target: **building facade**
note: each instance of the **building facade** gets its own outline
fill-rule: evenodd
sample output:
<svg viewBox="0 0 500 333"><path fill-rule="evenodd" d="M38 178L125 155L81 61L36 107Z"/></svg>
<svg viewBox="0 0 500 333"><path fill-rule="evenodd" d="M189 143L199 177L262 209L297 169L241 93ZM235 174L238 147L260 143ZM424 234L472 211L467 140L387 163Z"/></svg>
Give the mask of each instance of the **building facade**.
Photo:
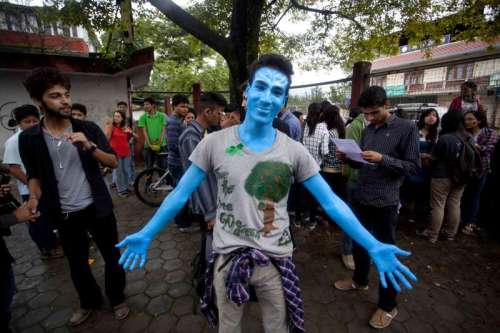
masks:
<svg viewBox="0 0 500 333"><path fill-rule="evenodd" d="M454 97L460 94L460 85L467 80L472 80L476 82L481 103L486 108L490 124L496 128L500 128L500 38L491 44L479 40L471 42L458 41L449 43L449 38L444 38L444 44L435 46L429 50L410 49L406 46L401 46L399 55L379 58L372 62L371 73L371 84L383 86L386 90L392 104L409 103L436 103L443 107L448 107Z"/></svg>

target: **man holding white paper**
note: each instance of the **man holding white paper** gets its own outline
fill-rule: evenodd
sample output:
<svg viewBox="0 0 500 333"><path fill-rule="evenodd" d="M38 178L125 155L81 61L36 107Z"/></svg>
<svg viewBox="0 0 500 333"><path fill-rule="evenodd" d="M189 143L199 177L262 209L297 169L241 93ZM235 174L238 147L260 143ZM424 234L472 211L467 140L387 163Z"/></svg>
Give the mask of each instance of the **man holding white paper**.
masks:
<svg viewBox="0 0 500 333"><path fill-rule="evenodd" d="M405 176L416 175L420 167L420 161L418 141L418 130L413 122L399 118L389 113L386 93L382 87L372 86L363 92L358 103L366 119L369 123L363 132L359 146L352 140L347 140L337 143L337 152L339 157L345 159L350 166L359 169L358 185L354 194L354 211L364 226L380 241L395 244L395 228L398 216L399 190ZM370 257L366 251L354 242L353 247L353 254L355 266L353 277L335 282L335 287L341 291L364 290L368 289L368 275L370 267ZM389 326L392 320L397 314L396 290L390 286L386 289L379 285L379 297L378 308L370 321L370 325L375 328L384 328Z"/></svg>

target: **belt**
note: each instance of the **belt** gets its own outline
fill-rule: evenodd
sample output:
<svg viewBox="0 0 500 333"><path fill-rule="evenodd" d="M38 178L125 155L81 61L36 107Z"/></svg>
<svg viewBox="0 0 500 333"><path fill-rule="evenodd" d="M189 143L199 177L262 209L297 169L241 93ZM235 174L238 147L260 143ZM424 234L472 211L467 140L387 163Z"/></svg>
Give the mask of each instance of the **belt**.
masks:
<svg viewBox="0 0 500 333"><path fill-rule="evenodd" d="M86 212L93 206L91 205L90 205L85 208L77 211L69 212L62 212L60 216L63 221L83 215Z"/></svg>

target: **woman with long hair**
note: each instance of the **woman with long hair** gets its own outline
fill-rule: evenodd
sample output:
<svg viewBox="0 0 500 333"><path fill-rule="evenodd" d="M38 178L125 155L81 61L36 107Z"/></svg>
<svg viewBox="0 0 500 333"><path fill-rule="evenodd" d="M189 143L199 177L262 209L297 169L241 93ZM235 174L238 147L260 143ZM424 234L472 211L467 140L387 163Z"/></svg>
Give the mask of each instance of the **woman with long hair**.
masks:
<svg viewBox="0 0 500 333"><path fill-rule="evenodd" d="M112 123L108 125L105 131L111 146L115 151L118 158L117 179L116 187L120 197L128 197L128 181L132 175L129 175L130 170L129 165L131 162L131 152L129 142L131 136L135 136L131 128L127 126L125 113L120 110L114 111Z"/></svg>
<svg viewBox="0 0 500 333"><path fill-rule="evenodd" d="M321 173L334 192L343 199L345 199L346 193L346 182L345 178L342 174L343 162L336 156L336 145L334 144L332 139L345 138L345 128L343 119L340 115L340 111L338 107L326 101L321 103L321 110L322 118L327 128L329 136L328 149L328 153L322 158Z"/></svg>
<svg viewBox="0 0 500 333"><path fill-rule="evenodd" d="M406 178L401 189L401 197L405 205L409 212L409 220L413 222L416 216L425 217L429 211L428 202L429 204L430 182L430 170L431 152L437 141L438 135L438 129L440 120L438 113L435 109L431 108L422 111L417 122L417 127L419 130L419 148L421 156L421 161L422 169L417 175Z"/></svg>
<svg viewBox="0 0 500 333"><path fill-rule="evenodd" d="M308 112L306 120L302 142L311 154L320 167L323 162L323 160L329 152L329 133L326 125L322 120L321 107L320 103L311 103L308 108ZM315 199L304 188L303 195L304 200L303 203L308 206L309 215L304 217L304 223L310 230L314 230L317 224L318 205ZM299 210L296 215L296 225L300 227L302 211L304 207L298 209Z"/></svg>
<svg viewBox="0 0 500 333"><path fill-rule="evenodd" d="M464 113L464 122L466 130L471 134L474 140L476 149L479 151L481 162L481 168L479 176L467 184L462 199L462 221L465 225L462 232L468 235L475 235L478 230L477 225L477 217L480 207L481 196L488 176L491 172L490 164L491 156L495 148L498 138L496 131L488 127L486 113L479 111L469 111Z"/></svg>
<svg viewBox="0 0 500 333"><path fill-rule="evenodd" d="M431 197L430 201L431 209L431 219L427 228L419 234L426 237L431 243L435 243L441 233L448 240L453 240L459 227L460 219L460 201L466 185L454 182L453 169L459 161L458 160L460 153L464 147L464 143L471 140L470 136L464 129L462 112L458 110L451 110L443 116L441 123L442 129L438 140L432 152L431 165ZM445 209L447 221L442 229Z"/></svg>

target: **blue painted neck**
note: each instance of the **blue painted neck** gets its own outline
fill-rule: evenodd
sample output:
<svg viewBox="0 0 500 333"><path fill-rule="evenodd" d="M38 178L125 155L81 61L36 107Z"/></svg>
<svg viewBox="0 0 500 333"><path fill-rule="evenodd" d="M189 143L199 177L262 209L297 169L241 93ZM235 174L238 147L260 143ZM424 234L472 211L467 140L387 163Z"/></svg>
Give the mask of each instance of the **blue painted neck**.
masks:
<svg viewBox="0 0 500 333"><path fill-rule="evenodd" d="M265 123L267 124L258 123L249 118L246 118L243 123L239 126L238 131L239 136L242 142L246 147L252 151L256 152L260 152L265 150L271 147L274 143L277 135L276 130L272 127L272 123Z"/></svg>

